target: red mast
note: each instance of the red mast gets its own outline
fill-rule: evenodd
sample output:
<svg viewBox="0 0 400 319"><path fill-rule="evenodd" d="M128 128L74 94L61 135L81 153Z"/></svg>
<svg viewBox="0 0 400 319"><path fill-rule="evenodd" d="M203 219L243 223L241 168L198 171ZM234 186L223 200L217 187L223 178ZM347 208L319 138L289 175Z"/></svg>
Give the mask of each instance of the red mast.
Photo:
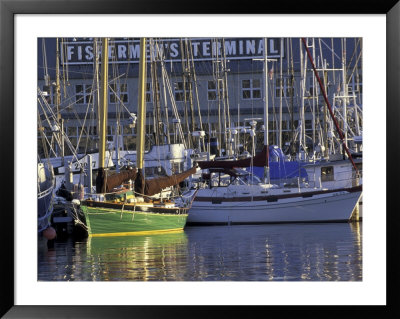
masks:
<svg viewBox="0 0 400 319"><path fill-rule="evenodd" d="M328 107L329 112L331 117L332 118L338 133L342 142L342 144L353 166L357 173L358 173L358 169L355 164L352 157L350 152L345 142L344 137L344 136L334 115L331 106L329 102L324 88L321 80L316 69L315 65L310 52L307 46L305 38L301 38L302 41L307 53L309 59L318 82L321 90L323 94L324 99Z"/></svg>

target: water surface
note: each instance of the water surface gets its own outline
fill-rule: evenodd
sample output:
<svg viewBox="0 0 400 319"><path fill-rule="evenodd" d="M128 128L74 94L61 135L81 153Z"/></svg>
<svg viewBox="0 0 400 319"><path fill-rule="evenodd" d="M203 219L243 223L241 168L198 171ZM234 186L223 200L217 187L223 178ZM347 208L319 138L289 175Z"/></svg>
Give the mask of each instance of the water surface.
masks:
<svg viewBox="0 0 400 319"><path fill-rule="evenodd" d="M159 235L99 238L91 238L76 240L56 241L53 249L48 249L44 238L38 238L38 280L43 281L362 281L362 223L349 223L293 224L213 226L186 227L182 232Z"/></svg>

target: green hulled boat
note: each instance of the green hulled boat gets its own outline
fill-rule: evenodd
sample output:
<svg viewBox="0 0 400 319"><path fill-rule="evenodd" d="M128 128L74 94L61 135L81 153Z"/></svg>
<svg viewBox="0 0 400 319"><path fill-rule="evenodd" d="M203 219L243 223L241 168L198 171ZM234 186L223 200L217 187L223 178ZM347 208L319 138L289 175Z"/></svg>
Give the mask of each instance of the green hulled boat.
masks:
<svg viewBox="0 0 400 319"><path fill-rule="evenodd" d="M181 230L184 228L193 196L189 197L188 201L182 201L178 206L174 201L166 199L155 199L151 197L166 188L178 184L197 171L194 167L185 172L171 176L145 180L143 172L144 164L143 158L144 150L144 133L146 114L145 102L146 82L146 40L142 38L140 44L139 85L137 140L137 169L128 169L112 176L104 167L104 160L106 133L108 90L107 80L108 76L108 42L106 38L102 40L102 84L100 88L100 127L99 168L96 180L96 194L85 200L81 201L80 206L85 218L89 237L143 235ZM131 186L134 181L134 190Z"/></svg>
<svg viewBox="0 0 400 319"><path fill-rule="evenodd" d="M81 202L81 209L84 214L89 235L95 237L111 236L142 235L171 231L182 230L186 223L190 202L186 202L186 207L177 206L172 200L150 199L145 199L142 197L135 197L134 192L128 188L123 188L112 193L104 194L99 194L94 197Z"/></svg>
<svg viewBox="0 0 400 319"><path fill-rule="evenodd" d="M182 230L185 226L188 214L188 208L175 207L174 203L143 203L139 204L135 203L121 203L99 202L88 200L82 203L81 208L85 216L89 235L95 237L114 236L144 235L162 232Z"/></svg>

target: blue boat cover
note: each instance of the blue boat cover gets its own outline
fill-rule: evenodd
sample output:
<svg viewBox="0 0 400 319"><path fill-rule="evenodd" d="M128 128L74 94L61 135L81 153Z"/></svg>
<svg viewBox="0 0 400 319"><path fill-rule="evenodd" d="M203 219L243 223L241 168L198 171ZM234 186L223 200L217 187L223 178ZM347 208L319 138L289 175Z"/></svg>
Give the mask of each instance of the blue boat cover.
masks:
<svg viewBox="0 0 400 319"><path fill-rule="evenodd" d="M285 156L282 151L278 146L274 145L269 145L269 156L270 178L271 180L275 180L295 178L299 177L304 180L308 181L308 175L304 167L299 162L295 161L286 161ZM263 179L264 173L264 167L259 167L253 166L253 174ZM250 172L251 167L247 167L246 170Z"/></svg>

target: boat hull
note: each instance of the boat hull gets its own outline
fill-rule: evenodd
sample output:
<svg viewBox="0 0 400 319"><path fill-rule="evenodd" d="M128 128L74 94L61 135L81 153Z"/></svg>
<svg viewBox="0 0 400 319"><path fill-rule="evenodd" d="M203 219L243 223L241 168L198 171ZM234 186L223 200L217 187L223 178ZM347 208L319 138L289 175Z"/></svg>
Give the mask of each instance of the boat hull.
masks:
<svg viewBox="0 0 400 319"><path fill-rule="evenodd" d="M50 217L52 213L53 209L52 201L54 196L53 193L53 185L51 185L48 189L38 194L38 230L39 234L41 232L50 226Z"/></svg>
<svg viewBox="0 0 400 319"><path fill-rule="evenodd" d="M115 209L100 207L93 207L82 205L81 208L85 216L89 236L97 237L112 236L120 236L143 235L181 230L184 228L188 215L186 212L177 214L159 213L119 209Z"/></svg>
<svg viewBox="0 0 400 319"><path fill-rule="evenodd" d="M187 224L249 224L272 223L313 222L327 222L348 221L362 193L361 191L349 192L345 191L314 195L308 198L300 197L283 198L273 202L268 202L267 200L241 201L237 199L212 203L213 202L204 202L197 196L190 209Z"/></svg>

